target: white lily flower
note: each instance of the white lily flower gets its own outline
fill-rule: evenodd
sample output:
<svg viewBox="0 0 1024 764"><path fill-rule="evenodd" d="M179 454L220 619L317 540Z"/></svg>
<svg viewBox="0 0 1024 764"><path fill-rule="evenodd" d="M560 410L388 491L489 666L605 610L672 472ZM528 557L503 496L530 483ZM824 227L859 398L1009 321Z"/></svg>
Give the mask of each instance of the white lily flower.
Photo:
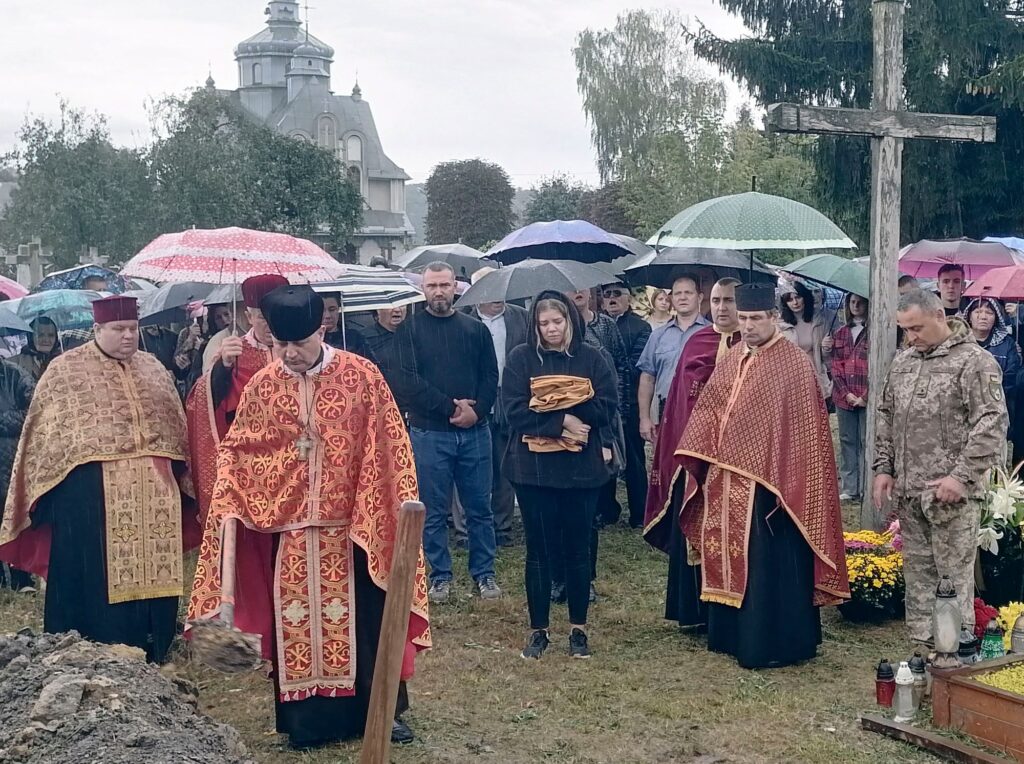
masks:
<svg viewBox="0 0 1024 764"><path fill-rule="evenodd" d="M989 552L994 555L998 555L998 540L1003 537L1003 533L990 526L980 528L978 533L977 542L977 546L984 550Z"/></svg>

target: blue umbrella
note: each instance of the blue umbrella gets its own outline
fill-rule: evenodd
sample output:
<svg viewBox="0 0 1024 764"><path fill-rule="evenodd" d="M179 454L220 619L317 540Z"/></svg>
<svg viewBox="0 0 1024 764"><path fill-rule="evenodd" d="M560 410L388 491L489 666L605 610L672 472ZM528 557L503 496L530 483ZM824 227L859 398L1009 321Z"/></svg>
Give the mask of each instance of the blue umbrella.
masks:
<svg viewBox="0 0 1024 764"><path fill-rule="evenodd" d="M566 260L584 263L608 262L633 253L629 246L615 236L588 222L580 220L564 221L558 221L533 223L510 233L486 253L487 258L509 265L526 259L545 260Z"/></svg>
<svg viewBox="0 0 1024 764"><path fill-rule="evenodd" d="M129 288L124 278L108 268L96 265L91 264L78 266L48 274L37 286L32 292L39 292L63 289L81 290L84 281L90 278L101 278L107 281L107 291L114 294L121 294Z"/></svg>
<svg viewBox="0 0 1024 764"><path fill-rule="evenodd" d="M77 329L87 329L92 327L94 320L91 306L92 302L103 297L104 293L88 290L74 290L60 289L37 293L6 303L16 310L17 317L29 323L39 316L45 316L53 320L60 330Z"/></svg>

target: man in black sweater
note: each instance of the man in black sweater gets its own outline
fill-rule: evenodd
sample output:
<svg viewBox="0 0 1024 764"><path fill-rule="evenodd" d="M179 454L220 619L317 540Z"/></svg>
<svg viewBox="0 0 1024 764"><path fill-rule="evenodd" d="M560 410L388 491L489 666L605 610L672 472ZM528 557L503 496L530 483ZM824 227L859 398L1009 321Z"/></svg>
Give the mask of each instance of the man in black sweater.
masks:
<svg viewBox="0 0 1024 764"><path fill-rule="evenodd" d="M494 576L495 536L491 506L491 438L487 420L497 396L498 368L490 331L478 320L453 309L456 276L450 265L435 261L424 270L422 285L427 307L403 322L396 333L394 351L398 367L393 383L397 397L408 407L411 440L415 457L420 496L427 509L422 547L431 569L430 602L443 603L449 599L452 576L447 520L455 486L465 513L469 545L469 570L483 599L494 599L502 595Z"/></svg>

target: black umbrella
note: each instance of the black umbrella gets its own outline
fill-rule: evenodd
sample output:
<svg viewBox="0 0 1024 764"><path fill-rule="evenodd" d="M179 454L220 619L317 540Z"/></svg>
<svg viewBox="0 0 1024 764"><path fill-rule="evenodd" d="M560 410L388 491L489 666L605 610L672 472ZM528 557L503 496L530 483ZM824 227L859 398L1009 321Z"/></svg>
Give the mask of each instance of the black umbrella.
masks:
<svg viewBox="0 0 1024 764"><path fill-rule="evenodd" d="M184 322L187 318L186 308L189 304L206 298L214 289L215 285L190 282L168 283L154 290L141 290L128 292L125 294L138 298L140 325L159 325Z"/></svg>
<svg viewBox="0 0 1024 764"><path fill-rule="evenodd" d="M614 235L588 222L579 220L566 221L535 222L510 233L488 251L486 257L506 265L517 263L526 259L573 261L586 263L607 262L632 253L631 248Z"/></svg>
<svg viewBox="0 0 1024 764"><path fill-rule="evenodd" d="M660 252L652 252L640 258L623 272L626 280L631 286L647 285L662 288L671 288L673 281L681 274L690 272L713 281L727 277L733 277L745 282L752 280L758 283L776 283L777 277L768 267L745 252L721 249L672 247L664 249Z"/></svg>
<svg viewBox="0 0 1024 764"><path fill-rule="evenodd" d="M483 259L485 253L460 243L454 244L428 245L414 248L394 260L393 264L404 270L416 271L424 268L433 262L438 261L445 262L453 268L458 276L468 279L471 274L480 268L490 266L491 262Z"/></svg>
<svg viewBox="0 0 1024 764"><path fill-rule="evenodd" d="M457 302L458 307L474 305L491 302L502 302L533 297L545 290L564 292L577 291L620 281L605 271L593 266L573 261L549 260L525 260L511 266L505 267L484 276L471 286Z"/></svg>

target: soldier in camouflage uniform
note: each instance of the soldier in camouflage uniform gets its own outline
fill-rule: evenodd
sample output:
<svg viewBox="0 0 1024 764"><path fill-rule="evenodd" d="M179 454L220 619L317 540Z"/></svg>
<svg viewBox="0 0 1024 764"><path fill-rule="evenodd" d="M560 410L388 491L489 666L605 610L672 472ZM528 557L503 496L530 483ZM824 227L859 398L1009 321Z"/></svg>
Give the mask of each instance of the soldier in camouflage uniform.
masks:
<svg viewBox="0 0 1024 764"><path fill-rule="evenodd" d="M987 472L1002 463L1006 447L1007 412L998 362L978 344L964 323L955 317L947 320L937 295L917 289L900 297L896 316L910 346L897 355L890 368L879 405L875 446L873 499L877 509L893 498L903 537L904 574L906 585L906 620L912 640L931 643L931 613L938 579L948 574L955 584L964 624L973 629L974 564L982 503L987 487Z"/></svg>

